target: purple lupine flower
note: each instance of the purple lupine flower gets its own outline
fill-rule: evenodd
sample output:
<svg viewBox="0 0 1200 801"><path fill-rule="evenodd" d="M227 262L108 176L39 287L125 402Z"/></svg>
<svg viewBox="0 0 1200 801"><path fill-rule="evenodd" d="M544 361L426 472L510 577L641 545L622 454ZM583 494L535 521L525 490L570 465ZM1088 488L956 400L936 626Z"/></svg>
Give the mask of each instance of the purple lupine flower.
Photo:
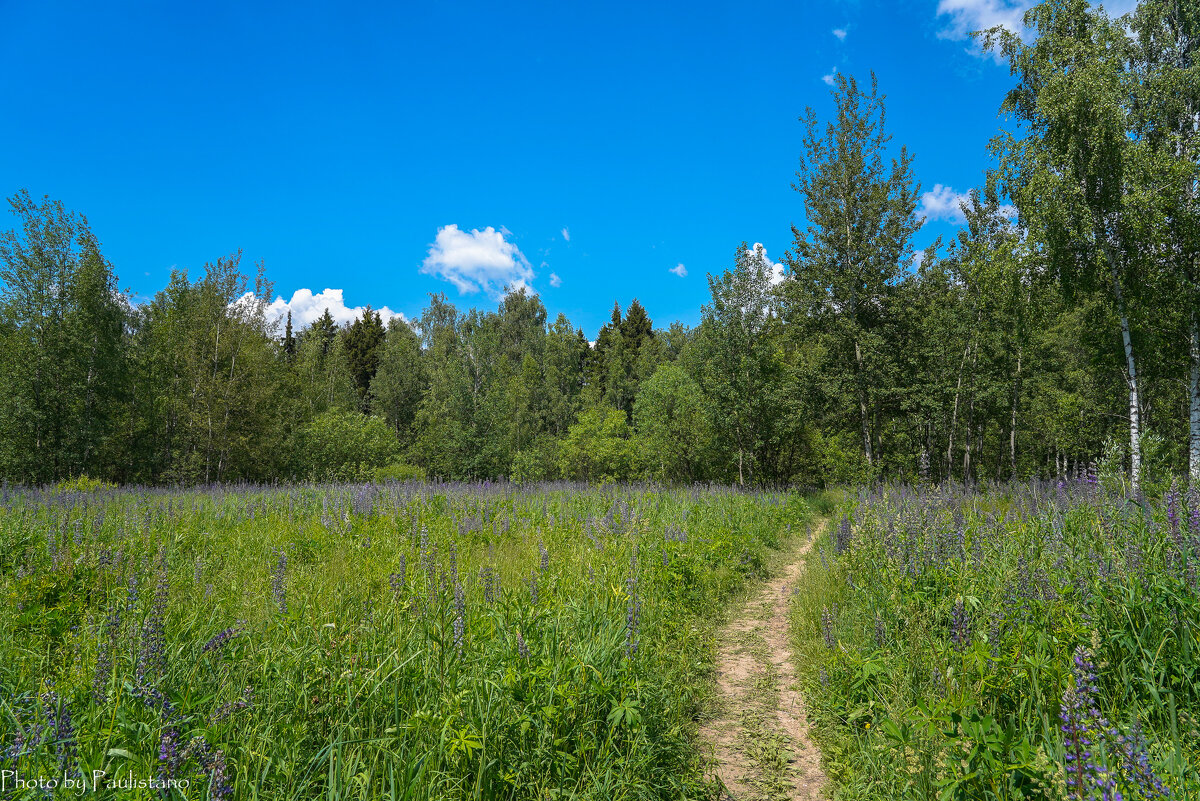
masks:
<svg viewBox="0 0 1200 801"><path fill-rule="evenodd" d="M77 774L78 766L70 767L77 759L77 737L70 710L64 699L63 701L52 688L40 695L45 717L45 731L52 739L60 770Z"/></svg>
<svg viewBox="0 0 1200 801"><path fill-rule="evenodd" d="M526 643L520 630L518 629L516 634L517 648L519 656L523 659L528 660L530 655L530 653Z"/></svg>
<svg viewBox="0 0 1200 801"><path fill-rule="evenodd" d="M139 588L137 574L132 572L127 582L126 605L126 611L131 612L136 608L139 598Z"/></svg>
<svg viewBox="0 0 1200 801"><path fill-rule="evenodd" d="M140 648L136 671L137 678L140 683L148 676L156 678L162 676L166 670L165 629L165 617L168 599L169 583L165 560L160 563L152 608L142 627Z"/></svg>
<svg viewBox="0 0 1200 801"><path fill-rule="evenodd" d="M401 554L399 567L397 571L389 575L389 582L394 597L397 601L404 595L406 587L407 559L407 554Z"/></svg>
<svg viewBox="0 0 1200 801"><path fill-rule="evenodd" d="M165 784L174 777L180 763L178 746L180 737L178 730L174 725L166 725L161 733L158 758L161 764L159 768L159 780Z"/></svg>
<svg viewBox="0 0 1200 801"><path fill-rule="evenodd" d="M835 628L834 613L827 607L823 607L821 615L821 628L822 634L826 647L830 650L835 649L837 642ZM836 604L834 608L836 611Z"/></svg>
<svg viewBox="0 0 1200 801"><path fill-rule="evenodd" d="M223 649L228 642L239 635L244 632L244 624L240 623L223 630L209 640L202 648L202 653L207 653Z"/></svg>
<svg viewBox="0 0 1200 801"><path fill-rule="evenodd" d="M454 580L454 600L455 618L453 623L454 639L455 648L460 656L462 655L465 624L465 596L463 587L456 574Z"/></svg>
<svg viewBox="0 0 1200 801"><path fill-rule="evenodd" d="M288 562L286 552L281 549L278 553L278 559L272 574L272 596L281 613L286 615L288 610L286 598L286 590L285 583L287 567Z"/></svg>
<svg viewBox="0 0 1200 801"><path fill-rule="evenodd" d="M1179 511L1180 495L1177 479L1173 479L1171 486L1165 497L1167 518L1172 538L1178 540L1180 531L1180 515Z"/></svg>
<svg viewBox="0 0 1200 801"><path fill-rule="evenodd" d="M850 519L848 515L844 515L841 520L835 532L834 547L835 555L839 556L844 553L849 549L852 538L852 528Z"/></svg>
<svg viewBox="0 0 1200 801"><path fill-rule="evenodd" d="M543 543L539 541L538 546L540 558L539 565L540 574L544 576L548 570L550 557L549 552Z"/></svg>
<svg viewBox="0 0 1200 801"><path fill-rule="evenodd" d="M1064 735L1064 766L1069 795L1077 799L1091 798L1097 793L1104 799L1120 800L1121 796L1117 791L1115 780L1103 762L1102 756L1094 752L1093 748L1101 744L1096 739L1104 735L1107 725L1096 706L1097 685L1093 666L1086 650L1081 646L1074 652L1073 681L1064 692L1060 714L1061 730Z"/></svg>
<svg viewBox="0 0 1200 801"><path fill-rule="evenodd" d="M209 758L206 767L209 776L210 798L214 801L223 801L231 797L232 791L225 756L221 750L215 750Z"/></svg>
<svg viewBox="0 0 1200 801"><path fill-rule="evenodd" d="M209 724L211 725L219 722L229 717L233 712L248 708L253 704L253 688L246 687L243 692L242 697L235 701L227 702L223 704L209 716Z"/></svg>
<svg viewBox="0 0 1200 801"><path fill-rule="evenodd" d="M534 607L538 605L538 577L536 571L531 571L529 581L529 585L531 593L531 603Z"/></svg>
<svg viewBox="0 0 1200 801"><path fill-rule="evenodd" d="M99 639L98 645L97 662L93 680L93 695L98 704L106 704L108 685L112 670L112 659L113 651L116 647L120 629L120 606L114 605L105 622L103 637Z"/></svg>
<svg viewBox="0 0 1200 801"><path fill-rule="evenodd" d="M630 576L625 583L628 597L627 604L626 637L626 653L628 658L632 658L638 650L641 613L641 602L638 593L638 584L636 576Z"/></svg>
<svg viewBox="0 0 1200 801"><path fill-rule="evenodd" d="M970 647L972 640L971 623L962 598L960 595L956 600L953 610L950 626L951 638L954 648L961 652Z"/></svg>
<svg viewBox="0 0 1200 801"><path fill-rule="evenodd" d="M499 575L495 568L491 566L485 566L480 568L480 579L483 587L483 591L485 602L490 603L494 603L498 600L499 594Z"/></svg>
<svg viewBox="0 0 1200 801"><path fill-rule="evenodd" d="M1144 736L1136 722L1128 736L1114 732L1117 752L1121 759L1123 772L1126 778L1138 790L1142 797L1152 799L1169 797L1169 792L1150 765Z"/></svg>

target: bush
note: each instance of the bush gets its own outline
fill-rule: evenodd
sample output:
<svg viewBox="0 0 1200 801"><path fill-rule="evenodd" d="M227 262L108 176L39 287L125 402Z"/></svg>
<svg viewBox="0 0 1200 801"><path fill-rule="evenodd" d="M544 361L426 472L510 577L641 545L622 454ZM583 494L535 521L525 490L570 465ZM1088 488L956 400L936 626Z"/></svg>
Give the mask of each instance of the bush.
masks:
<svg viewBox="0 0 1200 801"><path fill-rule="evenodd" d="M514 483L529 483L559 478L558 465L558 442L550 437L542 437L531 448L517 452L513 458L510 477Z"/></svg>
<svg viewBox="0 0 1200 801"><path fill-rule="evenodd" d="M117 489L117 485L102 480L91 478L86 475L82 475L75 478L59 481L53 487L53 491L60 494L73 493L91 493Z"/></svg>
<svg viewBox="0 0 1200 801"><path fill-rule="evenodd" d="M367 481L374 477L375 470L393 463L399 454L399 443L394 431L382 418L372 417L355 412L330 411L319 415L294 434L291 448L293 471L296 477L309 480L344 481Z"/></svg>
<svg viewBox="0 0 1200 801"><path fill-rule="evenodd" d="M386 482L390 481L397 482L416 481L425 480L425 471L417 466L401 462L394 462L375 469L373 477L376 482Z"/></svg>

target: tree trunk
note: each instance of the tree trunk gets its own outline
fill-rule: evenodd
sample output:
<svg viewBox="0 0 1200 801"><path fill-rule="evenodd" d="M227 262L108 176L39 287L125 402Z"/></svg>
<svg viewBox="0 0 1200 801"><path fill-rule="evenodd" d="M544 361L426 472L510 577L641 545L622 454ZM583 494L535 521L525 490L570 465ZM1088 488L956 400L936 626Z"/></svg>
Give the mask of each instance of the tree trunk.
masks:
<svg viewBox="0 0 1200 801"><path fill-rule="evenodd" d="M952 416L949 432L946 463L947 479L952 478L954 438L957 426L957 421L965 364L971 350L971 344L967 345L960 363L955 393Z"/></svg>
<svg viewBox="0 0 1200 801"><path fill-rule="evenodd" d="M1009 446L1009 453L1011 469L1011 477L1014 481L1017 476L1016 437L1018 409L1022 361L1022 350L1018 346L1016 370L1014 381L1011 408Z"/></svg>
<svg viewBox="0 0 1200 801"><path fill-rule="evenodd" d="M1200 320L1194 307L1191 314L1190 345L1190 400L1189 475L1191 487L1200 487Z"/></svg>
<svg viewBox="0 0 1200 801"><path fill-rule="evenodd" d="M860 344L856 338L854 343L856 362L856 376L861 423L864 454L868 466L873 466L873 454L866 387L862 353Z"/></svg>
<svg viewBox="0 0 1200 801"><path fill-rule="evenodd" d="M970 483L972 476L972 447L973 443L972 436L975 421L974 417L976 397L974 389L974 381L977 373L978 349L975 350L972 356L972 384L970 401L968 409L965 439L965 447L963 469L963 483ZM982 448L979 451L982 458Z"/></svg>
<svg viewBox="0 0 1200 801"><path fill-rule="evenodd" d="M1142 473L1141 446L1141 432L1139 382L1137 373L1135 356L1131 339L1131 331L1118 267L1110 252L1106 253L1108 257L1117 309L1120 320L1122 340L1126 360L1127 380L1129 392L1130 438L1130 468L1131 490L1134 496L1140 494Z"/></svg>

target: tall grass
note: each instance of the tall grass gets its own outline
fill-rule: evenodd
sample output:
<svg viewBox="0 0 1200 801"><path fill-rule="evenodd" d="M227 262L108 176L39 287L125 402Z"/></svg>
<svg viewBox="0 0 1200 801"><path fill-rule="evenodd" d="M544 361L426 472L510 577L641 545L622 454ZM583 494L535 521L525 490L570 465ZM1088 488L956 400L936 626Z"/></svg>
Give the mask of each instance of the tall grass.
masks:
<svg viewBox="0 0 1200 801"><path fill-rule="evenodd" d="M993 487L977 493L952 486L919 490L892 485L860 493L845 505L844 517L821 541L792 611L807 693L840 798L976 799L1200 797L1200 736L1196 722L1200 702L1199 509L1175 492L1145 507L1084 482Z"/></svg>
<svg viewBox="0 0 1200 801"><path fill-rule="evenodd" d="M0 770L11 771L5 793L40 798L42 791L14 785L43 777L118 784L123 797L310 799L319 798L699 798L709 794L693 723L711 670L712 626L723 603L809 513L798 495L553 485L524 489L506 485L389 484L330 487L5 492L0 511Z"/></svg>

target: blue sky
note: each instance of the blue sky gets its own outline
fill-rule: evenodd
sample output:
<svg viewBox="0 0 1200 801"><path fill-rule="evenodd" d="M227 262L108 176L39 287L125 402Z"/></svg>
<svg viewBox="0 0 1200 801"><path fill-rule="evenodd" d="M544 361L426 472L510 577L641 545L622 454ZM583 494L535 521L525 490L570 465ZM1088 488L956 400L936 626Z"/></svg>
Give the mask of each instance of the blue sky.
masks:
<svg viewBox="0 0 1200 801"><path fill-rule="evenodd" d="M953 235L953 196L981 182L1002 96L1012 82L1006 67L972 49L963 32L990 23L1016 26L1028 0L905 0L899 2L575 3L108 3L0 2L0 106L8 112L0 133L0 192L48 195L87 215L125 287L144 297L163 287L173 266L198 275L205 263L242 248L246 267L262 259L280 297L304 317L327 305L383 307L413 318L435 291L461 306L493 306L504 282L523 281L541 296L552 318L562 310L592 338L616 301L639 298L657 324L697 322L708 293L705 275L731 266L739 242L761 242L776 261L791 244L790 225L804 221L800 196L790 188L802 146L799 115L811 104L823 119L833 105L826 79L838 70L865 79L873 69L886 96L892 144L911 148L929 219L916 244Z"/></svg>

